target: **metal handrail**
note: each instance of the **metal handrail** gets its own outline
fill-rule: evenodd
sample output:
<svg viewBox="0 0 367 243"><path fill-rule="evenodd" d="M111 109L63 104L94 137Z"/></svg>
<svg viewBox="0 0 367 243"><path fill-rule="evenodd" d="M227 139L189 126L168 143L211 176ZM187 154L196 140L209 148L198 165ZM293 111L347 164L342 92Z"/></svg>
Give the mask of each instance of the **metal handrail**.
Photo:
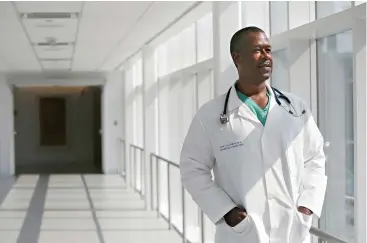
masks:
<svg viewBox="0 0 367 243"><path fill-rule="evenodd" d="M313 226L312 226L310 230L310 234L311 234L319 238L322 242L333 243L348 243L348 242L341 239L322 230Z"/></svg>
<svg viewBox="0 0 367 243"><path fill-rule="evenodd" d="M179 168L178 164L171 161L153 153L150 153L150 187L151 205L151 209L154 209L154 192L153 177L153 161L157 162L155 163L156 172L156 196L157 206L155 209L157 212L157 217L161 217L168 222L168 227L171 231L172 227L182 238L184 243L188 243L186 228L185 203L185 190L182 184L181 185L182 209L182 232L174 225L172 224L171 205L171 198L170 171L170 167ZM168 181L167 185L168 215L168 219L163 215L160 210L160 184L159 182L160 176L159 161L165 162L167 165L167 177ZM317 237L322 241L320 242L335 243L349 243L343 240L320 229L312 226L309 233ZM200 210L201 223L200 227L201 233L201 243L205 243L204 224L204 215L202 210ZM144 152L144 149L137 146L131 145L131 147L139 150Z"/></svg>
<svg viewBox="0 0 367 243"><path fill-rule="evenodd" d="M181 235L184 243L188 242L187 241L186 231L185 202L185 188L181 185L182 210L182 232L175 227L172 223L171 206L171 201L170 170L170 166L177 168L179 168L179 165L160 156L152 153L150 154L151 182L151 207L153 210L154 206L153 183L153 160L157 161L155 165L156 171L156 181L157 209L156 207L157 212L157 216L165 219L168 223L168 230L174 228L177 233ZM167 181L168 181L167 185L168 215L168 219L163 215L160 210L160 185L159 181L160 177L159 161L164 161L167 165Z"/></svg>
<svg viewBox="0 0 367 243"><path fill-rule="evenodd" d="M144 198L145 206L146 209L147 207L146 193L146 189L145 187L143 192L143 186L146 179L145 173L146 169L145 162L145 157L144 148L131 144L130 145L130 149L129 154L130 160L129 158L130 164L129 168L130 182L130 186L133 187L136 192L140 194L141 198ZM140 170L140 190L138 189L137 184L137 159L136 161L137 156L137 152L140 152L141 163ZM130 165L133 164L133 166Z"/></svg>
<svg viewBox="0 0 367 243"><path fill-rule="evenodd" d="M120 144L121 142L122 151L123 155L122 160L122 176L124 178L125 182L127 182L126 175L127 173L126 168L127 170L126 161L127 161L126 154L126 143L124 139L120 138L119 137Z"/></svg>

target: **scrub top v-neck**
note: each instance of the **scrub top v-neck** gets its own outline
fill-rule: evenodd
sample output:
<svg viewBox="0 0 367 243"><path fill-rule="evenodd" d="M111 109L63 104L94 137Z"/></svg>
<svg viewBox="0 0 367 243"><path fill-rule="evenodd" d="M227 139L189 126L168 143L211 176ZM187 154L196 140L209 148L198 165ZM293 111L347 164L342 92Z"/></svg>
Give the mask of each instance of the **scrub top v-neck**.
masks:
<svg viewBox="0 0 367 243"><path fill-rule="evenodd" d="M258 119L263 125L264 126L265 124L269 108L270 100L270 96L269 92L267 92L268 102L265 108L261 108L257 103L250 98L244 94L238 91L237 90L237 94L240 100L248 106L251 111L255 114Z"/></svg>

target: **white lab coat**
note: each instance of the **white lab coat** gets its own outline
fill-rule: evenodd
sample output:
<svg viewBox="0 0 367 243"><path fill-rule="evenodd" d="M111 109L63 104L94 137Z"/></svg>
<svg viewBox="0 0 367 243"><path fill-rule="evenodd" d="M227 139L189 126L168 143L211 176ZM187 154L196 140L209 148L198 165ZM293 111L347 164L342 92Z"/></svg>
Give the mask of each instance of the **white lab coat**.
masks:
<svg viewBox="0 0 367 243"><path fill-rule="evenodd" d="M311 209L316 217L320 217L326 188L327 180L325 173L325 156L323 150L323 138L317 127L310 111L302 100L292 94L284 93L291 101L297 113L301 114L302 110L306 108L306 113L300 117L294 117L276 103L273 92L268 88L271 92L270 104L266 122L264 127L248 107L239 99L233 85L228 104L229 121L226 125L221 124L219 118L223 109L225 94L205 104L194 117L189 129L183 145L180 161L181 180L185 188L193 199L208 217L216 226L215 243L302 243L308 238L313 216L306 216L297 211L298 205ZM224 221L223 216L235 206L241 206L247 210L249 216L232 228ZM283 106L288 107L285 101L281 99ZM211 169L214 173L214 182L211 176Z"/></svg>

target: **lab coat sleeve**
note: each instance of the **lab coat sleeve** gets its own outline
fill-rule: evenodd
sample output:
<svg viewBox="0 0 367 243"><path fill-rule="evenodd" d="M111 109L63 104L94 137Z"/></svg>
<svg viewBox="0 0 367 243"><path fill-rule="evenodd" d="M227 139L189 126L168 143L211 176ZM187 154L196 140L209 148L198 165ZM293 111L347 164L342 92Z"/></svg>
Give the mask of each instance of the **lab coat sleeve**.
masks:
<svg viewBox="0 0 367 243"><path fill-rule="evenodd" d="M215 224L222 219L224 215L232 209L237 206L226 193L213 182L211 174L211 171L215 162L215 159L208 133L201 119L196 114L190 126L183 145L180 158L180 171L182 184L191 196L194 201L208 217Z"/></svg>
<svg viewBox="0 0 367 243"><path fill-rule="evenodd" d="M304 169L302 177L302 187L300 195L298 202L298 206L302 206L307 208L311 210L317 217L321 217L322 206L323 206L327 183L327 177L325 174L325 166L326 158L323 149L323 138L311 114L305 126L305 130L304 151L305 160L304 165ZM308 111L310 115L312 111Z"/></svg>

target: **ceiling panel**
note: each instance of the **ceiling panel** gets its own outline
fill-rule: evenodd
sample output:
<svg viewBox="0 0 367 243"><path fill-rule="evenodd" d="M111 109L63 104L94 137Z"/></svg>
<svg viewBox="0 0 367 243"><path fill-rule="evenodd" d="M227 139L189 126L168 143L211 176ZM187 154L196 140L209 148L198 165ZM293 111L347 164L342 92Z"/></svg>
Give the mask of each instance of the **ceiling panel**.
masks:
<svg viewBox="0 0 367 243"><path fill-rule="evenodd" d="M40 66L24 31L23 30L22 26L14 7L11 2L0 2L0 33L7 33L1 35L0 42L0 57L7 62L11 70L15 70L40 71Z"/></svg>
<svg viewBox="0 0 367 243"><path fill-rule="evenodd" d="M71 64L69 60L61 60L59 61L43 61L41 62L44 69L58 70L62 69L69 69Z"/></svg>
<svg viewBox="0 0 367 243"><path fill-rule="evenodd" d="M121 44L113 50L115 51L110 55L108 59L103 65L98 68L101 70L112 70L126 58L134 53L150 39L158 33L165 28L173 21L182 14L197 2L155 2L153 6L147 12L138 24L125 40Z"/></svg>
<svg viewBox="0 0 367 243"><path fill-rule="evenodd" d="M121 40L123 40L135 27L136 23L150 6L153 2L134 2L86 2L84 6L77 39L76 48L73 65L73 70L82 70L87 69L94 70L100 66L104 61L114 50Z"/></svg>
<svg viewBox="0 0 367 243"><path fill-rule="evenodd" d="M74 18L75 19L23 19L24 26L26 28L32 42L32 43L47 42L47 38L55 38L57 42L72 42L75 40L76 30L77 32L78 19Z"/></svg>
<svg viewBox="0 0 367 243"><path fill-rule="evenodd" d="M49 59L53 58L62 59L71 59L73 54L73 46L69 45L70 46L35 46L35 49L39 58L42 59Z"/></svg>
<svg viewBox="0 0 367 243"><path fill-rule="evenodd" d="M70 69L72 64L73 71L93 71L99 69L111 70L127 57L138 50L141 46L163 29L176 18L197 2L139 2L135 1L119 2L90 2L0 2L0 33L4 33L0 39L0 71L8 67L12 71L41 71L41 66L35 53L39 56L43 69L49 71L58 70L62 72ZM66 19L49 17L38 19L33 18L21 19L19 13L69 13L78 12L82 15L70 16ZM32 43L46 42L52 38L58 43L63 42L76 42L75 51L73 45L65 46L46 46L34 45L29 42L28 35ZM34 15L27 15L27 17L34 17Z"/></svg>
<svg viewBox="0 0 367 243"><path fill-rule="evenodd" d="M39 1L31 1L27 2L15 2L16 5L20 12L28 13L31 12L78 12L81 10L82 6L82 2L70 1L49 1L45 2Z"/></svg>

